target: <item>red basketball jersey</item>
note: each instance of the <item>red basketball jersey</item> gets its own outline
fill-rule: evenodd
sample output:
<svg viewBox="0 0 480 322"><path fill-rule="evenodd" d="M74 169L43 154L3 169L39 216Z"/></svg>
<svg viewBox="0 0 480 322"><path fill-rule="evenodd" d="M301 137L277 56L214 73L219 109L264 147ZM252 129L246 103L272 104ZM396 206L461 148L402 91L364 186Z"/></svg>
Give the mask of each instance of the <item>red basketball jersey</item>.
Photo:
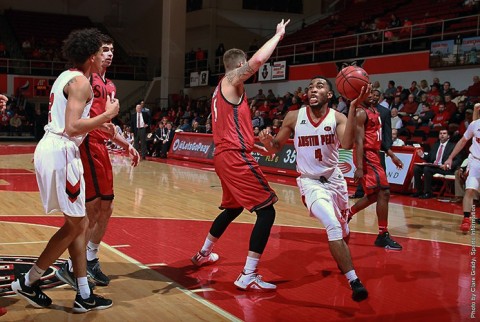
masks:
<svg viewBox="0 0 480 322"><path fill-rule="evenodd" d="M362 106L361 108L364 110L367 116L367 119L365 124L364 147L365 150L375 150L379 151L381 147L382 136L381 135L381 128L382 126L379 112L375 109L373 110Z"/></svg>
<svg viewBox="0 0 480 322"><path fill-rule="evenodd" d="M94 95L94 98L92 106L90 110L90 117L94 117L101 114L105 112L105 107L107 100L107 95L111 96L112 92L116 92L116 88L113 82L106 78L104 82L103 78L99 74L93 73L90 80ZM100 130L94 130L88 133L90 136L100 140L107 140L110 138L107 133Z"/></svg>
<svg viewBox="0 0 480 322"><path fill-rule="evenodd" d="M250 153L254 144L254 139L251 115L245 92L240 103L237 105L228 102L221 92L221 85L222 81L220 81L215 90L212 99L211 107L213 136L215 147L215 156L226 150L238 150Z"/></svg>

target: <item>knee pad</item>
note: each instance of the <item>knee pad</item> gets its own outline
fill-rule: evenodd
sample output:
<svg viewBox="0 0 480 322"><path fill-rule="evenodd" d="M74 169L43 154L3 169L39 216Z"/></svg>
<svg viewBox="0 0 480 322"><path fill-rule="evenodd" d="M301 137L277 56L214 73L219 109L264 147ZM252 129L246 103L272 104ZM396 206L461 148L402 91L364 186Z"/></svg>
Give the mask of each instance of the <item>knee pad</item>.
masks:
<svg viewBox="0 0 480 322"><path fill-rule="evenodd" d="M244 208L234 208L232 209L226 209L221 213L219 214L212 224L210 231L210 234L215 237L218 238L222 235L230 223L235 219L242 213L243 209Z"/></svg>
<svg viewBox="0 0 480 322"><path fill-rule="evenodd" d="M329 241L339 240L343 238L343 232L341 223L337 217L334 209L332 203L331 203L324 199L317 199L312 205L310 209L311 214L321 221L325 228Z"/></svg>
<svg viewBox="0 0 480 322"><path fill-rule="evenodd" d="M273 225L275 219L276 213L272 204L266 207L256 211L257 219L252 232L249 245L249 250L257 253L262 254L267 244L271 229Z"/></svg>

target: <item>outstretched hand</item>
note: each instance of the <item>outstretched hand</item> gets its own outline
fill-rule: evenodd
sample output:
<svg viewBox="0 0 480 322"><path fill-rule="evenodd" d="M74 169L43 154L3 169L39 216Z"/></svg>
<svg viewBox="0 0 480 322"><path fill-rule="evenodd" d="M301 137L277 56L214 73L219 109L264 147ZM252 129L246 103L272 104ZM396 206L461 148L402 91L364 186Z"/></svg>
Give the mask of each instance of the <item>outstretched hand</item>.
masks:
<svg viewBox="0 0 480 322"><path fill-rule="evenodd" d="M289 18L285 23L283 18L282 21L278 24L277 25L276 30L276 34L280 35L280 39L283 39L283 37L285 33L285 29L288 24L289 24L290 20Z"/></svg>
<svg viewBox="0 0 480 322"><path fill-rule="evenodd" d="M367 86L362 86L361 92L360 93L358 97L351 102L350 106L351 106L357 107L358 106L368 98L371 93L372 89L372 84L368 84Z"/></svg>

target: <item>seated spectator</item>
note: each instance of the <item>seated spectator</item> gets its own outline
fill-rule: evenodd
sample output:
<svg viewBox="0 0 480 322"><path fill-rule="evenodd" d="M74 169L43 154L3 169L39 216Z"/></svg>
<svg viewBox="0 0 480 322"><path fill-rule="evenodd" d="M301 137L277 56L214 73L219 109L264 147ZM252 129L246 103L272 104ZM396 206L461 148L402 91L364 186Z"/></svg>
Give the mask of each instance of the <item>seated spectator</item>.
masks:
<svg viewBox="0 0 480 322"><path fill-rule="evenodd" d="M180 131L186 132L190 132L191 128L191 124L188 118L183 118L183 123L179 128Z"/></svg>
<svg viewBox="0 0 480 322"><path fill-rule="evenodd" d="M20 134L22 130L22 121L18 114L16 113L15 113L9 122L10 126L10 131L12 135L15 134L20 135Z"/></svg>
<svg viewBox="0 0 480 322"><path fill-rule="evenodd" d="M455 124L460 125L461 122L465 120L465 102L463 101L459 101L458 103L457 110L453 113L451 117L450 116L449 124Z"/></svg>
<svg viewBox="0 0 480 322"><path fill-rule="evenodd" d="M261 89L259 89L257 94L254 98L256 102L262 102L262 104L265 99L266 101L266 97L263 93L263 90Z"/></svg>
<svg viewBox="0 0 480 322"><path fill-rule="evenodd" d="M258 126L261 129L263 129L264 125L264 120L262 116L261 117L261 112L258 110L256 110L253 118L252 119L252 126L254 127Z"/></svg>
<svg viewBox="0 0 480 322"><path fill-rule="evenodd" d="M444 104L440 104L439 106L439 110L432 119L431 123L431 127L435 129L436 128L448 128L448 122L450 118L450 114L447 112Z"/></svg>
<svg viewBox="0 0 480 322"><path fill-rule="evenodd" d="M390 99L394 100L393 99L393 98L395 95L396 91L395 82L392 80L390 80L387 85L387 89L385 90L384 95L385 99L389 100Z"/></svg>
<svg viewBox="0 0 480 322"><path fill-rule="evenodd" d="M288 112L300 109L300 104L298 104L298 98L296 97L292 97L292 104L288 107L287 112Z"/></svg>
<svg viewBox="0 0 480 322"><path fill-rule="evenodd" d="M424 79L422 80L421 81L419 87L419 91L417 95L417 97L430 92L430 88L427 81Z"/></svg>
<svg viewBox="0 0 480 322"><path fill-rule="evenodd" d="M422 110L418 115L414 115L409 123L418 127L426 125L430 125L432 119L435 115L431 110L430 112L430 107L428 103L424 103L426 104L422 104Z"/></svg>
<svg viewBox="0 0 480 322"><path fill-rule="evenodd" d="M205 129L201 126L200 125L198 121L193 121L192 127L190 132L197 133L205 133Z"/></svg>
<svg viewBox="0 0 480 322"><path fill-rule="evenodd" d="M260 132L260 128L257 126L256 126L253 128L254 136L258 137L258 136Z"/></svg>
<svg viewBox="0 0 480 322"><path fill-rule="evenodd" d="M392 108L391 111L391 128L393 129L397 129L397 130L403 127L403 123L401 118L399 117L397 108Z"/></svg>
<svg viewBox="0 0 480 322"><path fill-rule="evenodd" d="M444 101L442 97L440 95L436 95L433 102L430 102L430 108L433 113L437 114L439 111L439 107L440 105L444 105Z"/></svg>
<svg viewBox="0 0 480 322"><path fill-rule="evenodd" d="M389 26L389 28L396 28L401 27L401 20L396 16L397 15L392 13L390 17Z"/></svg>
<svg viewBox="0 0 480 322"><path fill-rule="evenodd" d="M276 101L276 97L272 90L273 89L269 89L267 93L266 99L271 103L275 102Z"/></svg>
<svg viewBox="0 0 480 322"><path fill-rule="evenodd" d="M123 133L123 135L125 139L129 144L133 145L134 140L134 136L131 130L131 127L126 125L125 125Z"/></svg>
<svg viewBox="0 0 480 322"><path fill-rule="evenodd" d="M399 114L402 115L414 115L416 112L418 108L418 104L415 100L415 95L412 93L408 95L408 98L403 107L401 111L399 111Z"/></svg>
<svg viewBox="0 0 480 322"><path fill-rule="evenodd" d="M457 105L452 100L452 95L447 93L447 94L444 95L444 100L445 108L448 113L450 116L454 114L457 110Z"/></svg>
<svg viewBox="0 0 480 322"><path fill-rule="evenodd" d="M338 98L338 102L336 106L336 110L339 112L344 114L347 115L348 108L344 98L342 97L344 96L339 96Z"/></svg>
<svg viewBox="0 0 480 322"><path fill-rule="evenodd" d="M401 37L406 38L404 37L409 37L411 33L412 28L412 24L413 24L411 20L407 17L405 17L404 22L399 34L400 36Z"/></svg>
<svg viewBox="0 0 480 322"><path fill-rule="evenodd" d="M265 118L266 117L268 117L270 110L270 104L268 100L264 100L263 102L264 103L260 105L257 110L261 112L261 116Z"/></svg>
<svg viewBox="0 0 480 322"><path fill-rule="evenodd" d="M167 158L167 154L173 141L174 137L174 132L172 128L172 124L171 122L167 122L166 125L166 134L164 139L162 142L162 146L161 148L159 157L162 158Z"/></svg>
<svg viewBox="0 0 480 322"><path fill-rule="evenodd" d="M446 95L450 95L452 99L454 95L454 89L451 88L451 83L449 81L445 81L442 86L440 90L442 96L445 97Z"/></svg>
<svg viewBox="0 0 480 322"><path fill-rule="evenodd" d="M427 93L427 101L432 105L438 97L439 95L441 100L441 94L440 96L439 88L436 84L432 84L430 91L430 92Z"/></svg>
<svg viewBox="0 0 480 322"><path fill-rule="evenodd" d="M428 94L424 93L420 96L419 101L419 103L416 112L415 111L414 115L419 115L422 111L423 105L428 104L429 104L427 100L427 95Z"/></svg>
<svg viewBox="0 0 480 322"><path fill-rule="evenodd" d="M281 127L281 123L280 119L276 118L277 119L273 119L272 126L272 132L273 134L271 135L275 136L279 131Z"/></svg>
<svg viewBox="0 0 480 322"><path fill-rule="evenodd" d="M473 76L473 84L468 87L465 91L462 91L462 95L468 96L466 97L469 99L478 99L478 98L480 95L480 77L478 76Z"/></svg>
<svg viewBox="0 0 480 322"><path fill-rule="evenodd" d="M277 118L282 118L282 109L281 111L278 107L278 105L272 105L268 114L268 119L272 121L273 120Z"/></svg>
<svg viewBox="0 0 480 322"><path fill-rule="evenodd" d="M379 92L383 94L383 89L382 89L379 81L374 81L372 85L372 91L374 90L378 90Z"/></svg>
<svg viewBox="0 0 480 322"><path fill-rule="evenodd" d="M405 146L405 142L402 139L398 138L398 131L397 129L392 127L392 146L397 146L397 147L401 146Z"/></svg>
<svg viewBox="0 0 480 322"><path fill-rule="evenodd" d="M166 136L166 129L164 124L161 120L160 122L159 120L157 128L154 133L153 136L153 141L152 150L150 154L154 157L159 157L160 155L161 148Z"/></svg>
<svg viewBox="0 0 480 322"><path fill-rule="evenodd" d="M425 165L421 164L415 165L413 169L414 173L414 179L416 191L412 196L422 199L429 199L433 197L432 188L432 183L433 175L439 173L443 175L453 175L455 170L459 167L463 159L458 154L454 159L451 168L447 168L444 164L449 157L456 144L450 141L450 137L446 129L441 129L439 132L439 141L433 144L429 153L425 153L421 150L417 150L417 155L427 163Z"/></svg>
<svg viewBox="0 0 480 322"><path fill-rule="evenodd" d="M205 133L208 134L212 134L213 132L212 133L212 128L211 123L206 123L205 128Z"/></svg>
<svg viewBox="0 0 480 322"><path fill-rule="evenodd" d="M395 95L393 102L391 103L389 107L391 111L394 108L398 110L396 111L402 111L402 110L404 106L402 102L401 97L400 95Z"/></svg>
<svg viewBox="0 0 480 322"><path fill-rule="evenodd" d="M419 92L419 88L416 81L412 81L411 85L408 89L408 94L413 94L414 98L417 97L417 96Z"/></svg>

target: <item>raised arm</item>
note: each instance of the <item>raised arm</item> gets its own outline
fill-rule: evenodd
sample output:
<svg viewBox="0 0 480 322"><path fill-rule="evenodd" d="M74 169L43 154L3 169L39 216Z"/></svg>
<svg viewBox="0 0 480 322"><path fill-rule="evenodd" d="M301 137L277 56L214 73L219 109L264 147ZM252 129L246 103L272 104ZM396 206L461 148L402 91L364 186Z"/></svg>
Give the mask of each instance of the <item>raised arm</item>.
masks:
<svg viewBox="0 0 480 322"><path fill-rule="evenodd" d="M285 22L282 18L282 20L277 26L275 35L264 44L246 63L237 68L226 73L226 77L232 86L237 86L243 83L254 74L257 72L261 65L262 65L269 59L277 45L283 37L285 33L285 29L290 21L290 19Z"/></svg>

